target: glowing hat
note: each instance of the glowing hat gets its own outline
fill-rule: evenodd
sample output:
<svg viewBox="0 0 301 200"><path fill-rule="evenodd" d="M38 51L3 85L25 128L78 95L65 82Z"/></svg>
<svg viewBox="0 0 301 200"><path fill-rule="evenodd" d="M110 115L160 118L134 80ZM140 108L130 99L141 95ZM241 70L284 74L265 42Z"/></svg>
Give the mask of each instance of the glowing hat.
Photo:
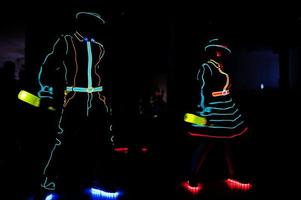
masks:
<svg viewBox="0 0 301 200"><path fill-rule="evenodd" d="M211 50L209 49L216 48L222 50L226 53L229 54L231 53L231 50L224 44L219 40L221 39L216 38L214 39L209 40L204 49L206 51Z"/></svg>
<svg viewBox="0 0 301 200"><path fill-rule="evenodd" d="M81 19L79 18L89 16L93 17L98 18L96 19L100 20L101 24L105 24L105 20L97 13L91 12L78 12L78 14L77 12L75 16L77 20L78 19Z"/></svg>

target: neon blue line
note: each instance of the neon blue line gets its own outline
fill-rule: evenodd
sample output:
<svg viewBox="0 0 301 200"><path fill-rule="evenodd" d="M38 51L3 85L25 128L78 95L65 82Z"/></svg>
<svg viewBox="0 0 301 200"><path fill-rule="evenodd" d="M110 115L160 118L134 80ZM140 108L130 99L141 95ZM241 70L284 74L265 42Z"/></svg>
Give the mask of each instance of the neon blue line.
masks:
<svg viewBox="0 0 301 200"><path fill-rule="evenodd" d="M87 117L89 115L90 103L90 93L87 93L87 104L86 108L87 107L86 111L87 113Z"/></svg>
<svg viewBox="0 0 301 200"><path fill-rule="evenodd" d="M61 114L58 125L58 127L60 131L59 130L58 134L62 134L64 131L62 127L61 126L62 118L64 110L65 109L62 109Z"/></svg>
<svg viewBox="0 0 301 200"><path fill-rule="evenodd" d="M227 116L236 114L238 111L238 110L237 108L234 112L230 113L213 113L205 114L202 112L197 112L202 116Z"/></svg>
<svg viewBox="0 0 301 200"><path fill-rule="evenodd" d="M210 43L214 41L218 41L220 39L216 38L214 39L209 40L209 44Z"/></svg>
<svg viewBox="0 0 301 200"><path fill-rule="evenodd" d="M87 117L89 114L89 102L90 96L88 92L87 94L87 107L86 105L87 109L86 108Z"/></svg>
<svg viewBox="0 0 301 200"><path fill-rule="evenodd" d="M228 119L224 119L214 120L208 120L211 122L234 122L241 117L241 113L239 116L232 120Z"/></svg>
<svg viewBox="0 0 301 200"><path fill-rule="evenodd" d="M91 95L89 105L89 110L92 106L93 94L94 93L89 94Z"/></svg>
<svg viewBox="0 0 301 200"><path fill-rule="evenodd" d="M38 81L41 88L43 88L44 87L41 82L40 80L41 78L42 71L42 67L41 65L40 70L38 76Z"/></svg>
<svg viewBox="0 0 301 200"><path fill-rule="evenodd" d="M101 48L102 49L102 53L99 57L99 59L100 61L103 57L105 53L105 50L102 44L98 42L95 41L94 43L98 44Z"/></svg>
<svg viewBox="0 0 301 200"><path fill-rule="evenodd" d="M67 68L64 61L63 60L63 64L65 71L65 81L67 85Z"/></svg>
<svg viewBox="0 0 301 200"><path fill-rule="evenodd" d="M56 137L56 142L50 154L50 156L46 165L43 171L44 176L46 173L46 171L52 158L54 150L56 149L56 147L61 145L61 141L57 138Z"/></svg>
<svg viewBox="0 0 301 200"><path fill-rule="evenodd" d="M243 121L242 121L236 125L232 127L222 126L207 126L207 125L204 127L209 128L214 128L229 129L235 129L236 128L243 123L245 122ZM196 124L192 124L192 126L197 127L203 127L205 126L201 126Z"/></svg>
<svg viewBox="0 0 301 200"><path fill-rule="evenodd" d="M92 53L91 48L91 44L88 40L87 44L88 60L88 74L87 72L88 76L88 88L91 88L92 86Z"/></svg>
<svg viewBox="0 0 301 200"><path fill-rule="evenodd" d="M55 190L55 183L54 182L46 183L48 182L48 178L46 177L45 176L45 180L43 184L41 184L41 187L46 189L47 190Z"/></svg>
<svg viewBox="0 0 301 200"><path fill-rule="evenodd" d="M87 116L88 116L90 108L92 107L92 103L93 95L92 93L88 93L87 107Z"/></svg>
<svg viewBox="0 0 301 200"><path fill-rule="evenodd" d="M202 64L202 66L204 71L205 67L206 65L210 71L211 75L211 77L213 73L211 67L206 63ZM197 80L199 80L199 74L201 70L202 69L199 69L197 75Z"/></svg>
<svg viewBox="0 0 301 200"><path fill-rule="evenodd" d="M202 79L201 94L201 104L200 105L203 110L205 109L205 105L204 104L205 98L203 93L203 89L205 85L204 75L205 71L204 65L203 67L202 65L203 71L202 75Z"/></svg>
<svg viewBox="0 0 301 200"><path fill-rule="evenodd" d="M220 104L228 103L232 102L232 98L229 99L231 100L225 101L212 102L208 103L211 105Z"/></svg>
<svg viewBox="0 0 301 200"><path fill-rule="evenodd" d="M55 47L60 40L60 39L59 37L53 46L52 52L51 52L48 54L47 55L44 60L42 64L43 66L45 64L49 56L53 54L55 49Z"/></svg>
<svg viewBox="0 0 301 200"><path fill-rule="evenodd" d="M113 193L109 192L105 192L105 191L99 189L91 188L91 194L95 196L107 198L112 199L117 199L120 194L119 192L115 192Z"/></svg>
<svg viewBox="0 0 301 200"><path fill-rule="evenodd" d="M49 56L53 54L55 50L55 48L57 44L60 40L60 38L58 38L54 44L51 52L47 54L41 66L40 65L40 70L38 76L38 82L41 88L38 93L38 96L41 98L53 98L50 96L42 96L41 93L44 92L50 93L52 95L51 91L46 91L47 88L52 88L48 86L44 86L41 82L41 79L43 64L44 66Z"/></svg>
<svg viewBox="0 0 301 200"><path fill-rule="evenodd" d="M207 66L210 71L212 77L213 73L211 67L208 63L204 63L203 65Z"/></svg>
<svg viewBox="0 0 301 200"><path fill-rule="evenodd" d="M69 35L65 35L64 38L66 45L66 55L68 54L69 48L68 50L68 45L67 36L72 37Z"/></svg>
<svg viewBox="0 0 301 200"><path fill-rule="evenodd" d="M102 86L98 87L91 88L77 87L71 87L73 86L69 87L70 86L66 87L66 91L82 92L84 92L89 93L89 89L91 90L90 92L100 92L104 89L103 88Z"/></svg>
<svg viewBox="0 0 301 200"><path fill-rule="evenodd" d="M105 23L105 22L101 17L99 14L91 12L78 12L76 15L76 20L80 14L85 14L94 16L101 20L104 25Z"/></svg>
<svg viewBox="0 0 301 200"><path fill-rule="evenodd" d="M233 105L225 108L211 107L206 107L210 109L221 110L228 110L234 108L236 104L234 102Z"/></svg>
<svg viewBox="0 0 301 200"><path fill-rule="evenodd" d="M218 47L222 48L226 50L230 53L231 53L231 50L228 48L222 45L218 45L210 44L211 45L207 45L205 48L205 52L207 48L210 47Z"/></svg>
<svg viewBox="0 0 301 200"><path fill-rule="evenodd" d="M46 165L45 166L43 171L43 175L47 174L46 173L46 171L52 159L53 155L54 152L57 147L61 145L61 141L57 138L56 137L56 142L51 152L48 160ZM55 190L55 183L51 182L47 184L46 184L48 180L48 178L46 177L44 182L42 186L44 188L50 190ZM58 127L60 131L58 131L58 134L62 134L64 131L62 127L61 126L62 118L64 111L64 109L62 109L58 125ZM52 188L49 188L50 185L52 185Z"/></svg>

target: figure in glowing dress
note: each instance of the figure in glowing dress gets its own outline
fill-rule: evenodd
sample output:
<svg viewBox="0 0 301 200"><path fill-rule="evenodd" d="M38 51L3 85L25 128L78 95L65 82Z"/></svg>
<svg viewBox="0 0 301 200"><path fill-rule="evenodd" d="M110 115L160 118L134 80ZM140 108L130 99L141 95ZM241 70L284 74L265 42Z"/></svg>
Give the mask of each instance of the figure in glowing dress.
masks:
<svg viewBox="0 0 301 200"><path fill-rule="evenodd" d="M206 62L202 63L197 72L196 79L199 84L199 100L194 113L186 113L184 119L187 132L191 137L195 137L200 139L200 143L194 154L191 173L189 179L182 183L183 187L195 195L204 188L199 179L200 170L208 153L215 145L220 143L225 145L226 154L228 154L229 141L244 134L248 131L245 121L237 105L231 97L231 86L229 74L226 73L224 68L223 59L231 53L231 50L217 38L215 39L209 40L204 49L209 58ZM226 181L227 186L240 188L247 190L252 186L249 184L244 184L232 179L234 175L233 168L228 155L226 155L227 163L228 165L229 177Z"/></svg>

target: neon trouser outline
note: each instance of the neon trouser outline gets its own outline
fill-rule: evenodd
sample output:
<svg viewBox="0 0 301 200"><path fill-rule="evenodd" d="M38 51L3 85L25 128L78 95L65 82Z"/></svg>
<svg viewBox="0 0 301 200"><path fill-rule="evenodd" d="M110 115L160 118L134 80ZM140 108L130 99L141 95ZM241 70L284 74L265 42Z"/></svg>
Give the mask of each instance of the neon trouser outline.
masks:
<svg viewBox="0 0 301 200"><path fill-rule="evenodd" d="M55 190L55 188L56 184L53 182L48 182L48 176L46 175L48 167L52 160L54 153L58 146L60 146L62 143L60 139L56 138L56 141L50 153L50 154L49 158L43 170L43 176L45 176L45 180L44 181L41 185L41 187L47 190ZM64 131L62 127L61 126L62 119L64 111L64 107L61 112L60 118L59 121L58 126L59 132L58 130L57 135L59 135L63 134Z"/></svg>

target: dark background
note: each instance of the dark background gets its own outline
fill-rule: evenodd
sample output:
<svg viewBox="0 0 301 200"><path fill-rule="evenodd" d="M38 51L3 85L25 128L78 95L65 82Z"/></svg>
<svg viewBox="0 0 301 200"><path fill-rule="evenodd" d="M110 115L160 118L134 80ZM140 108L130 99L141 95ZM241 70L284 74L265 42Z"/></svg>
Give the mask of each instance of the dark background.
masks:
<svg viewBox="0 0 301 200"><path fill-rule="evenodd" d="M11 40L15 41L13 51L19 53L9 58L15 62L21 59L24 52L22 73L15 77L19 80L13 81L7 76L1 76L1 150L1 183L6 186L1 188L12 195L11 199L24 199L35 191L39 182L41 163L48 154L49 142L53 136L56 123L54 114L32 108L16 100L16 93L22 88L34 93L38 86L36 81L37 71L47 52L51 47L57 36L74 31L73 15L78 11L87 10L101 13L108 23L106 27L106 50L110 57L107 68L113 102L114 118L120 145L149 145L153 151L146 157L134 154L126 158L117 156L117 162L120 166L119 179L124 178L121 185L126 188L132 199L181 198L176 187L184 175L194 143L186 138L182 126L182 115L190 107L194 97L193 78L200 63L202 46L207 39L218 36L225 38L233 52L229 62L229 71L233 78L233 93L246 116L250 126L250 134L244 137L237 146L239 168L244 168L251 179L255 181L255 193L238 196L226 193L209 193L207 198L246 198L253 199L279 196L294 197L299 195L295 183L299 178L299 164L298 124L300 80L301 14L293 4L264 4L260 2L248 1L232 5L225 2L195 2L183 1L177 2L135 1L76 1L61 1L37 2L25 6L12 2L1 8L0 54L6 54L3 41ZM142 126L137 113L139 99L148 99L156 86L167 89L167 111L160 121L147 120ZM213 160L210 165L217 166L219 161ZM260 89L260 84L264 84L264 90ZM213 167L210 174L216 174ZM21 70L19 63L16 70Z"/></svg>

